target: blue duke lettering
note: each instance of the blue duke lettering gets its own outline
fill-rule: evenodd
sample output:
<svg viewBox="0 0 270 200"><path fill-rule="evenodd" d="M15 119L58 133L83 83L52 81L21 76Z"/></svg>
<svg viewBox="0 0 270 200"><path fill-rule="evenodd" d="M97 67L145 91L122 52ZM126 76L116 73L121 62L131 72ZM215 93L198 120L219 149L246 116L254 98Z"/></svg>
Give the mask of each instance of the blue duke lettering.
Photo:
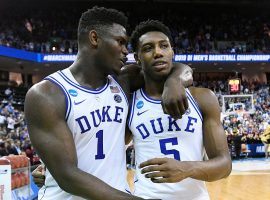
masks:
<svg viewBox="0 0 270 200"><path fill-rule="evenodd" d="M161 122L161 118L157 118L159 119L153 120L150 120L151 125L153 130L155 134L158 134L164 132L164 130ZM155 125L155 121L157 120L158 121L159 127L158 129L160 130L157 130Z"/></svg>
<svg viewBox="0 0 270 200"><path fill-rule="evenodd" d="M92 129L90 128L92 127L98 127L101 123L108 122L113 122L122 123L124 109L121 107L115 106L113 107L109 106L105 106L101 108L103 109L97 109L93 111L89 112L89 115L84 115L75 119L81 130L81 134L82 134Z"/></svg>
<svg viewBox="0 0 270 200"><path fill-rule="evenodd" d="M183 132L190 133L194 133L195 130L194 125L196 125L198 121L198 119L193 117L188 116L186 124L183 124L184 121L178 120L173 119L173 118L169 116L167 117L160 118L154 119L152 119L147 122L140 123L140 124L136 126L136 128L139 132L142 137L142 139L145 139L149 137L151 133L156 134L161 134L165 131L166 132L174 132L172 131L180 132L181 130L179 126L179 124L181 124L183 128L184 126ZM168 128L167 130L164 130L164 127L167 127L166 124L168 124Z"/></svg>
<svg viewBox="0 0 270 200"><path fill-rule="evenodd" d="M195 129L191 127L195 124L193 123L197 123L197 118L195 118L188 116L188 121L187 125L185 129L186 132L194 133L194 131Z"/></svg>
<svg viewBox="0 0 270 200"><path fill-rule="evenodd" d="M174 119L170 116L168 116L169 123L169 127L168 131L181 131L181 130L178 125L176 121L178 120L176 119ZM175 128L176 129L173 129L173 125Z"/></svg>

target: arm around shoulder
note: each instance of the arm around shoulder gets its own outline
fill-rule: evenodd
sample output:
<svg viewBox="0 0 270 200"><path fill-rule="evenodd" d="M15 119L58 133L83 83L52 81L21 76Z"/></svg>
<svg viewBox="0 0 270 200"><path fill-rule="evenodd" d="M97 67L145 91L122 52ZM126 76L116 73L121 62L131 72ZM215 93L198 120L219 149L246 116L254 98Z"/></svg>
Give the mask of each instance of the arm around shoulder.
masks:
<svg viewBox="0 0 270 200"><path fill-rule="evenodd" d="M130 64L123 66L121 70L121 73L119 77L120 79L124 80L125 83L129 85L128 86L131 92L138 90L138 89L143 87L145 82L144 83L144 78L141 66L140 66L136 64Z"/></svg>
<svg viewBox="0 0 270 200"><path fill-rule="evenodd" d="M177 62L173 63L173 67L164 85L164 88L162 96L162 105L164 112L170 115L174 118L177 119L181 118L188 108L188 103L186 95L185 88L191 85L192 85L193 81L192 73L193 73L192 69L187 65L180 63L175 63Z"/></svg>

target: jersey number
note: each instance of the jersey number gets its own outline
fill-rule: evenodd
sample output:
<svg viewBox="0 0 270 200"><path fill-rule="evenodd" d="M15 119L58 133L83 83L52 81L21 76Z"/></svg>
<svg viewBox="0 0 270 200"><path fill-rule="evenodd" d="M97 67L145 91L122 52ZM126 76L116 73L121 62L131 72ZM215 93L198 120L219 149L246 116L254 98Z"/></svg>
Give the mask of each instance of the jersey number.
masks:
<svg viewBox="0 0 270 200"><path fill-rule="evenodd" d="M178 141L176 137L172 138L161 139L159 140L160 144L161 153L163 153L165 155L171 155L171 154L173 155L175 160L179 160L180 162L180 154L178 150L174 149L169 150L166 148L166 144L172 143L170 144L174 145L178 145Z"/></svg>
<svg viewBox="0 0 270 200"><path fill-rule="evenodd" d="M103 130L99 130L96 134L97 142L97 155L96 153L95 158L96 160L100 159L104 159L105 157L105 155L103 151Z"/></svg>
<svg viewBox="0 0 270 200"><path fill-rule="evenodd" d="M174 138L160 139L159 142L160 142L160 146L161 152L165 155L170 155L170 154L174 155L174 159L179 160L180 160L180 155L179 151L178 151L174 149L170 150L166 149L166 144L171 143L173 145L178 145L178 141L176 137ZM97 154L95 155L95 159L104 159L105 157L105 155L103 151L103 130L99 130L96 134L97 142Z"/></svg>

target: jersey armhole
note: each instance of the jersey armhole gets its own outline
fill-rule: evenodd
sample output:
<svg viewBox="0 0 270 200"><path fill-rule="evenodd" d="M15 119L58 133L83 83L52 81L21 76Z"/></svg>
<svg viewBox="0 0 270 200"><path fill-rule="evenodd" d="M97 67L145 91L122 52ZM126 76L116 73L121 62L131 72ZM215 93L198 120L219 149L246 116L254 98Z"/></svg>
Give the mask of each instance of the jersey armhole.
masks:
<svg viewBox="0 0 270 200"><path fill-rule="evenodd" d="M191 94L189 90L187 88L186 91L187 97L196 111L200 118L203 123L203 116L200 108L198 104Z"/></svg>
<svg viewBox="0 0 270 200"><path fill-rule="evenodd" d="M63 93L65 97L65 119L67 122L71 109L71 100L69 95L68 94L68 93L62 84L54 78L50 76L47 77L43 79L46 80L47 80L54 84L58 87L60 88L60 89Z"/></svg>
<svg viewBox="0 0 270 200"><path fill-rule="evenodd" d="M129 105L129 111L128 118L128 122L129 130L131 127L130 128L132 120L133 119L134 111L134 109L136 96L136 92L134 92L131 96L132 101L131 102Z"/></svg>

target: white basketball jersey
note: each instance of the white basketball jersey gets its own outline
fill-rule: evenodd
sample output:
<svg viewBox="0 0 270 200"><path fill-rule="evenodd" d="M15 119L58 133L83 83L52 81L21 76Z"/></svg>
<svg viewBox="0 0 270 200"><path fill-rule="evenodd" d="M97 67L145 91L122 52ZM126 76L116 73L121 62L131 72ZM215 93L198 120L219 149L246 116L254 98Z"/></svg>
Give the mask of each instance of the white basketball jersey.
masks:
<svg viewBox="0 0 270 200"><path fill-rule="evenodd" d="M129 127L133 134L136 164L136 174L134 182L135 188L134 195L145 198L168 200L177 200L181 199L186 200L208 200L209 196L204 182L189 178L185 179L178 183L154 183L149 179L145 178L138 166L143 162L152 158L167 157L176 159L180 161L203 161L203 150L202 115L196 102L188 89L186 92L188 98L189 108L182 118L183 119L175 120L168 115L163 113L161 101L152 99L146 95L143 89L141 89L136 91L133 95L130 118L129 116Z"/></svg>
<svg viewBox="0 0 270 200"><path fill-rule="evenodd" d="M66 101L66 121L73 135L78 159L78 168L86 172L95 176L111 186L124 192L130 192L126 179L126 168L125 145L124 137L128 108L128 104L127 99L122 89L112 76L108 76L107 84L98 90L93 90L89 88L81 86L74 78L69 69L56 72L44 79L57 85L64 93ZM39 199L46 200L66 200L83 199L67 193L60 188L48 170L46 170L46 177L45 184L39 192Z"/></svg>

